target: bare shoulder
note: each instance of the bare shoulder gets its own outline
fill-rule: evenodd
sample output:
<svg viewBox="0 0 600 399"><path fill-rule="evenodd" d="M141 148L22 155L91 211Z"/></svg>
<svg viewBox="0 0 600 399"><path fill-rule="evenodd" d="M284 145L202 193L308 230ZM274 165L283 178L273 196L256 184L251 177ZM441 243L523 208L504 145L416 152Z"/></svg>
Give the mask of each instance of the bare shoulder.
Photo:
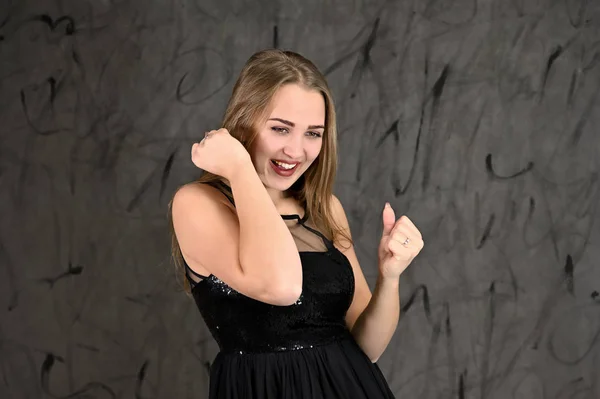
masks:
<svg viewBox="0 0 600 399"><path fill-rule="evenodd" d="M345 212L342 204L338 197L334 194L332 194L331 197L331 208L333 213L335 217L344 216L345 218Z"/></svg>
<svg viewBox="0 0 600 399"><path fill-rule="evenodd" d="M185 185L179 188L173 197L172 206L173 216L178 213L185 212L193 209L197 212L204 213L210 213L202 210L214 212L216 208L222 208L221 205L225 205L225 208L232 210L234 209L224 195L216 188L208 184L193 182Z"/></svg>
<svg viewBox="0 0 600 399"><path fill-rule="evenodd" d="M349 225L346 213L341 201L340 201L338 197L333 194L331 196L331 211L335 221L338 226L343 229L349 229Z"/></svg>
<svg viewBox="0 0 600 399"><path fill-rule="evenodd" d="M346 213L342 204L342 203L336 195L332 194L330 203L331 209L331 213L333 217L335 224L334 228L339 229L339 232L336 241L343 250L347 250L348 246L352 246L352 237L349 224Z"/></svg>

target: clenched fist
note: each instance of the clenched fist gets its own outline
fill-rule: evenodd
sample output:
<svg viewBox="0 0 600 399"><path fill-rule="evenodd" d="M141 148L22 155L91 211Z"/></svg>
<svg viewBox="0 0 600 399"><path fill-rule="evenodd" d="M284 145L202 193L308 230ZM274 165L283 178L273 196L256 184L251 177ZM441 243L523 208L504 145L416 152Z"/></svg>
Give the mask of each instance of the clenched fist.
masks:
<svg viewBox="0 0 600 399"><path fill-rule="evenodd" d="M191 151L191 157L192 161L197 167L206 171L223 177L229 180L239 168L248 167L251 163L249 154L240 141L230 135L227 129L221 128L206 133L204 138L198 143L193 144Z"/></svg>
<svg viewBox="0 0 600 399"><path fill-rule="evenodd" d="M383 213L383 231L378 253L379 257L379 269L383 277L394 278L398 278L400 275L420 252L424 246L424 243L420 232L417 228L407 216L403 216L396 221L394 211L389 204L386 204Z"/></svg>

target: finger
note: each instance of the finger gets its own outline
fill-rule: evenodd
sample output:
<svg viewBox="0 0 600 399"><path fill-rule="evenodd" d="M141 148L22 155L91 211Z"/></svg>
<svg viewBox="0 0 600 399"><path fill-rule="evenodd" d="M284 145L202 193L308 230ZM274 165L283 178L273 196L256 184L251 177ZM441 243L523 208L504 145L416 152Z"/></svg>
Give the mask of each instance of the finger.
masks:
<svg viewBox="0 0 600 399"><path fill-rule="evenodd" d="M388 237L391 233L394 227L395 223L395 213L393 209L390 204L386 202L386 204L382 213L383 225L382 238Z"/></svg>
<svg viewBox="0 0 600 399"><path fill-rule="evenodd" d="M412 242L412 240L410 236L406 234L398 234L397 236L392 239L405 247L408 247Z"/></svg>
<svg viewBox="0 0 600 399"><path fill-rule="evenodd" d="M395 225L392 233L397 230L400 229L406 233L410 236L415 237L422 238L420 231L416 227L410 220L407 216L403 215L398 220Z"/></svg>
<svg viewBox="0 0 600 399"><path fill-rule="evenodd" d="M421 237L421 234L419 230L415 225L410 219L408 216L404 215L400 218L402 224L407 226L413 234L414 236Z"/></svg>
<svg viewBox="0 0 600 399"><path fill-rule="evenodd" d="M392 232L391 235L392 238L402 242L408 237L415 237L414 233L407 226L402 223L397 223Z"/></svg>
<svg viewBox="0 0 600 399"><path fill-rule="evenodd" d="M391 240L388 244L388 248L389 250L396 259L400 260L404 259L408 259L413 256L413 250L404 246L399 242L395 240Z"/></svg>
<svg viewBox="0 0 600 399"><path fill-rule="evenodd" d="M410 249L414 251L419 252L423 249L424 243L422 239L414 236L415 235L408 234L401 232L397 232L396 234L390 237L390 241L391 240L395 241L406 248Z"/></svg>

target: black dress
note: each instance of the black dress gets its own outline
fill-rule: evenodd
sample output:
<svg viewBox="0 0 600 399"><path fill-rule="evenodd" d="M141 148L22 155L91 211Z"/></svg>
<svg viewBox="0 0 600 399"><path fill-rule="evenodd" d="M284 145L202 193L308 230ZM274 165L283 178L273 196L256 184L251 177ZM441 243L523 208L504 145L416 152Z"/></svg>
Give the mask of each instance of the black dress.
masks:
<svg viewBox="0 0 600 399"><path fill-rule="evenodd" d="M354 295L354 278L351 265L346 257L307 220L296 215L282 215L289 227L299 249L303 271L303 290L298 302L289 306L275 306L252 299L234 290L214 275L200 276L187 267L193 296L203 318L220 350L211 366L209 398L312 399L360 398L371 399L394 397L377 365L371 362L354 340L345 323L345 316ZM212 183L219 189L234 203L229 187L221 183Z"/></svg>

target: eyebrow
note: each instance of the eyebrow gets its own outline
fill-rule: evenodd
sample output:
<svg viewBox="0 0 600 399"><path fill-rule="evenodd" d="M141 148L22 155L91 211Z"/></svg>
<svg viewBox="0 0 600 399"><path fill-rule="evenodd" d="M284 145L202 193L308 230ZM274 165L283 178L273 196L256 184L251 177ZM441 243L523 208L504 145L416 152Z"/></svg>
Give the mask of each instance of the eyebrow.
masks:
<svg viewBox="0 0 600 399"><path fill-rule="evenodd" d="M291 127L295 127L295 123L292 122L284 119L278 118L271 118L268 120L278 121ZM308 129L325 129L325 126L323 125L310 125L309 124Z"/></svg>

